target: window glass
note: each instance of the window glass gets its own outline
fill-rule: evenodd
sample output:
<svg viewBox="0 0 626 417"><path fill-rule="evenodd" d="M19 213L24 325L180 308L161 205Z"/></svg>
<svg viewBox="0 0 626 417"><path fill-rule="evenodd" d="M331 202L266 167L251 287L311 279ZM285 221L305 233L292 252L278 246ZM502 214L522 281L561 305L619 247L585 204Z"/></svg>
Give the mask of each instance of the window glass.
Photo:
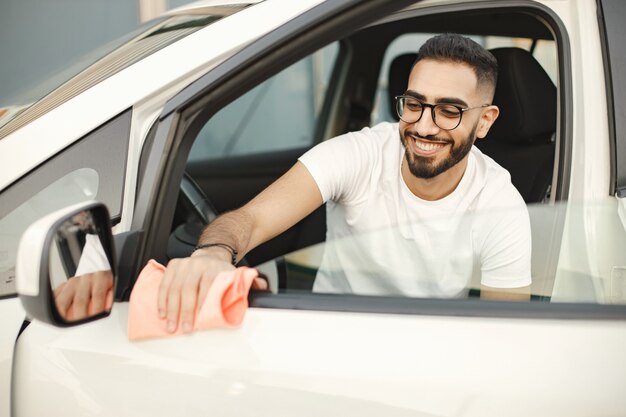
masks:
<svg viewBox="0 0 626 417"><path fill-rule="evenodd" d="M208 121L199 134L192 148L189 160L193 161L222 158L232 156L305 147L312 145L316 122L327 90L331 72L337 56L338 43L333 43L296 63L256 87L223 109Z"/></svg>
<svg viewBox="0 0 626 417"><path fill-rule="evenodd" d="M62 208L81 202L96 199L99 183L99 174L92 168L81 168L62 177L34 195L15 209L0 219L0 296L11 294L15 292L15 261L20 238L29 225L45 215Z"/></svg>
<svg viewBox="0 0 626 417"><path fill-rule="evenodd" d="M532 231L531 301L562 303L626 304L626 256L623 249L626 245L626 218L620 215L620 201L611 199L604 202L546 205L532 205L528 207ZM434 275L421 273L420 259L412 245L400 236L404 227L425 227L429 229L450 223L450 218L437 218L427 224L397 225L375 229L318 244L289 254L285 256L284 285L277 291L283 293L305 292L374 295L394 295L424 298L463 298L479 296L481 290L480 281L481 271L476 271L465 279L450 279L450 270ZM432 255L441 257L450 267L457 268L469 259L462 249L462 242L456 241L450 250ZM475 213L459 218L459 224L470 223L476 225L502 215L503 211L495 210ZM562 236L560 226L565 221L566 233ZM367 250L368 246L374 246L377 250ZM344 255L350 253L350 261ZM342 253L343 258L334 256Z"/></svg>
<svg viewBox="0 0 626 417"><path fill-rule="evenodd" d="M583 241L594 228L590 223L580 228L574 222L569 230L579 236L576 240L564 243L565 207L561 205L529 207L518 203L514 214L502 208L491 211L469 210L465 216L452 211L447 218L440 210L424 221L425 215L379 220L390 206L376 206L376 197L360 196L345 204L329 202L326 212L329 225L325 241L278 258L273 290L280 292L301 291L319 293L395 296L448 299L473 297L484 294L483 287L491 287L504 294L506 289L523 288L521 300L525 297L527 288L533 300L561 302L566 301L610 303L626 301L611 289L615 282L608 266L623 264L622 256L615 251L610 261L585 248L568 248L572 258L561 257L563 247ZM289 91L302 94L306 89L305 81L314 77L301 76L311 61L307 58L280 73L232 103L206 124L192 150L190 160L222 158L284 148L274 143L277 138L289 138L297 147L304 132L313 132L316 107L312 93L303 102L283 91L273 96L273 88L290 88L294 79L301 79L300 87ZM371 126L394 119L388 101L389 66L394 58L405 53L414 53L432 34L406 34L395 39L386 49L378 79L375 102L371 116ZM516 47L532 52L554 82L557 78L557 58L555 42L509 37L470 36L485 48ZM230 195L237 193L235 185L248 186L262 175L272 176L259 169L243 180L243 166L228 171L239 177L229 182L215 175L196 170L209 178L199 182ZM333 166L349 165L350 156L358 155L360 148L339 148L325 155L327 163L313 164L311 171L331 173ZM602 223L605 231L618 230L607 241L620 241L626 237L621 229ZM600 222L610 219L602 211L615 212L615 208L597 207L595 219ZM268 162L273 153L265 158L249 158L245 166ZM376 192L394 194L395 188L376 184ZM218 206L219 192L206 192L207 196ZM361 184L351 178L345 190L357 189ZM347 191L335 198L348 200L351 196ZM232 204L217 211L222 212L242 205ZM355 71L346 77L368 77ZM286 109L280 100L288 97L290 106ZM350 227L336 220L342 214ZM546 159L550 169L554 159L549 155ZM325 224L317 223L312 229L323 229ZM508 227L492 227L500 221ZM554 135L546 135L549 146ZM283 246L292 249L297 245L290 243ZM373 173L378 166L368 164ZM369 177L369 170L358 177ZM502 266L518 263L506 270ZM323 190L335 191L331 185ZM323 182L323 174L315 178ZM368 222L357 223L364 217ZM219 166L217 162L205 166ZM304 235L297 229L296 236ZM244 203L255 195L251 193ZM576 264L584 259L585 265ZM363 53L356 48L354 54ZM611 222L619 220L613 215ZM259 113L267 110L275 113Z"/></svg>

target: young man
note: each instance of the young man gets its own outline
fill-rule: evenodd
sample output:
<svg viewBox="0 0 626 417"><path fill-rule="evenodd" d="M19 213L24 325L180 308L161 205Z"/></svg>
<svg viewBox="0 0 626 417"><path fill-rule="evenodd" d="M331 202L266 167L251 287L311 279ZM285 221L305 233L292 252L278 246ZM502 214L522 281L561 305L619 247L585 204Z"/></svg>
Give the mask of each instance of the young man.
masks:
<svg viewBox="0 0 626 417"><path fill-rule="evenodd" d="M484 137L499 114L499 109L491 103L496 85L497 63L493 55L467 37L447 34L431 38L420 49L404 94L396 98L400 121L399 125L386 123L324 142L305 154L288 172L242 208L223 215L205 229L200 238L199 247L189 258L172 260L168 265L159 293L159 314L168 319L168 330L175 331L180 313L184 331L190 331L197 300L203 299L217 272L233 268L232 263L253 248L279 234L327 201L327 240L333 248L327 249L313 290L324 292L352 292L362 294L401 294L420 297L447 297L459 295L477 273L481 277L481 297L526 298L530 281L530 225L525 205L506 171L473 146L475 139ZM362 236L342 245L342 240L355 234ZM486 211L488 215L469 216L464 214Z"/></svg>

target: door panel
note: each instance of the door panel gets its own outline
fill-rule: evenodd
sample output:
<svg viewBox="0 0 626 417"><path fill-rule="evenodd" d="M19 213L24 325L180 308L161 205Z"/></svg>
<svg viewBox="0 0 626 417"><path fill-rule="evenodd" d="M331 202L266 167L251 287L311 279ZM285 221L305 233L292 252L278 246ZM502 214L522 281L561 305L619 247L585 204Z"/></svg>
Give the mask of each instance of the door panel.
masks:
<svg viewBox="0 0 626 417"><path fill-rule="evenodd" d="M626 325L622 322L592 322L578 321L412 316L250 309L240 329L202 331L189 336L129 343L126 330L127 304L116 303L109 318L74 328L60 330L33 323L19 340L14 388L15 416L44 415L51 409L62 410L65 416L99 415L168 416L179 414L237 416L399 415L404 416L567 416L612 415L626 408L626 398L621 394L626 381L626 362L607 363L601 358L620 357L625 343ZM600 383L598 389L589 390L589 380ZM602 339L602 344L588 342Z"/></svg>

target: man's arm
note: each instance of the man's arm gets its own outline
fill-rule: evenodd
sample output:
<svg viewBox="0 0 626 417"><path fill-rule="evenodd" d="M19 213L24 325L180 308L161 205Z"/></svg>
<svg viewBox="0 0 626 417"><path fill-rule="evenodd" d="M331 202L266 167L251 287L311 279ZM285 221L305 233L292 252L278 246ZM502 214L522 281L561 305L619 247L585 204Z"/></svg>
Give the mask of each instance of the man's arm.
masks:
<svg viewBox="0 0 626 417"><path fill-rule="evenodd" d="M221 216L205 228L200 237L198 245L214 243L226 244L236 250L238 260L253 248L283 232L309 214L323 203L322 196L314 179L301 162L297 162L291 169L248 203L241 208ZM193 318L198 300L204 299L213 280L219 272L233 269L230 250L220 246L214 246L209 248L197 250L188 258L174 259L169 262L159 290L158 301L159 316L167 319L167 330L173 333L176 329L180 312L183 331L190 332L193 327Z"/></svg>
<svg viewBox="0 0 626 417"><path fill-rule="evenodd" d="M487 300L512 301L530 301L530 286L528 286L517 288L503 289L505 288L495 288L481 285L480 299Z"/></svg>

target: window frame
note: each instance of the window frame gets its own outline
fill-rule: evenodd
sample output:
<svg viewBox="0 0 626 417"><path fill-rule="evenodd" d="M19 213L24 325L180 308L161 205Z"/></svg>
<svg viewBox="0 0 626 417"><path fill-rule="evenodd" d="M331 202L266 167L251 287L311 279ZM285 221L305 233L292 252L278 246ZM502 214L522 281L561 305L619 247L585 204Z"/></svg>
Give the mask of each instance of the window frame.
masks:
<svg viewBox="0 0 626 417"><path fill-rule="evenodd" d="M598 24L600 29L602 53L604 62L605 84L609 125L609 134L611 150L611 193L620 198L626 197L626 118L623 116L626 112L626 75L619 64L626 62L626 48L623 42L626 29L619 17L624 15L616 10L620 7L624 10L626 5L623 1L607 0L598 0Z"/></svg>

